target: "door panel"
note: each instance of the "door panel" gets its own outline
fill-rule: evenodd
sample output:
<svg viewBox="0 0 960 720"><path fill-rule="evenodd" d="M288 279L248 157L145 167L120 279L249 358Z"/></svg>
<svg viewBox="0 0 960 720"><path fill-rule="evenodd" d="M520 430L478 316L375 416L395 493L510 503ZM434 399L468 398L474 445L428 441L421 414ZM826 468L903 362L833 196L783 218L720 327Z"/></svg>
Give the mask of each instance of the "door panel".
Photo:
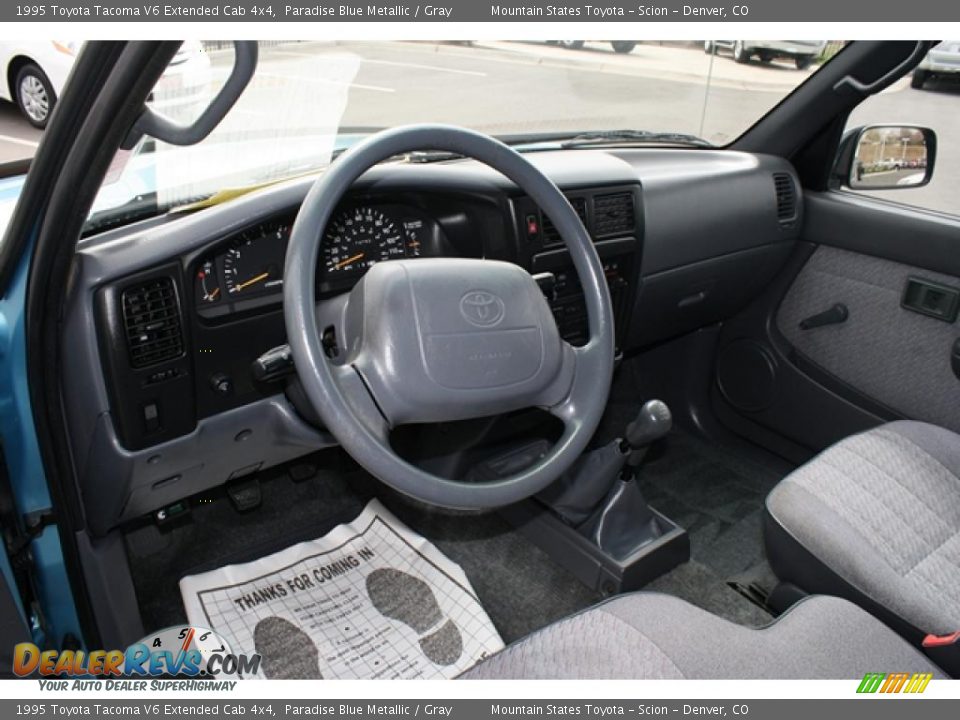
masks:
<svg viewBox="0 0 960 720"><path fill-rule="evenodd" d="M960 432L960 381L951 368L951 350L960 337L960 321L946 322L902 307L907 278L917 278L960 290L960 219L839 192L805 194L805 221L799 250L778 279L742 313L725 323L719 340L713 405L718 415L730 429L797 461L851 434L893 419L910 418L935 423ZM802 330L800 323L840 303L847 308L845 321ZM755 400L761 386L763 403Z"/></svg>
<svg viewBox="0 0 960 720"><path fill-rule="evenodd" d="M777 315L777 328L795 349L826 372L903 416L935 423L960 433L960 382L951 367L951 355L954 344L960 337L958 322L950 323L904 308L901 303L909 278L919 278L960 290L960 278L884 259L821 245L805 265L789 290ZM806 329L801 328L801 321L823 312L840 303L849 311L844 322Z"/></svg>
<svg viewBox="0 0 960 720"><path fill-rule="evenodd" d="M960 217L940 214L916 209L903 205L879 201L846 192L807 192L803 193L805 202L803 238L811 242L827 245L874 257L879 257L960 277ZM898 191L890 191L891 199L896 201ZM957 213L960 214L960 193L957 197Z"/></svg>

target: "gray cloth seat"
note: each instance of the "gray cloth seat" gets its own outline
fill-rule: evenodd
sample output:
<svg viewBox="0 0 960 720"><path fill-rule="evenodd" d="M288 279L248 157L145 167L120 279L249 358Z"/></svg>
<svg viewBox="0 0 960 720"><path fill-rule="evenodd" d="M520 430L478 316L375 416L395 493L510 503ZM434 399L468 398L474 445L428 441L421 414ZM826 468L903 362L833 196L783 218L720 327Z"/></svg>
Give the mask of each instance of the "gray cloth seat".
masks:
<svg viewBox="0 0 960 720"><path fill-rule="evenodd" d="M844 439L789 475L767 496L765 534L768 558L778 578L811 593L826 593L844 596L871 611L915 644L927 633L948 634L960 630L960 436L942 428L920 422L898 421Z"/></svg>
<svg viewBox="0 0 960 720"><path fill-rule="evenodd" d="M615 598L549 626L512 645L459 676L464 679L840 679L859 680L867 673L887 668L946 676L927 658L868 613L840 598L816 596L802 600L763 630L739 626L674 597L655 593L636 593Z"/></svg>

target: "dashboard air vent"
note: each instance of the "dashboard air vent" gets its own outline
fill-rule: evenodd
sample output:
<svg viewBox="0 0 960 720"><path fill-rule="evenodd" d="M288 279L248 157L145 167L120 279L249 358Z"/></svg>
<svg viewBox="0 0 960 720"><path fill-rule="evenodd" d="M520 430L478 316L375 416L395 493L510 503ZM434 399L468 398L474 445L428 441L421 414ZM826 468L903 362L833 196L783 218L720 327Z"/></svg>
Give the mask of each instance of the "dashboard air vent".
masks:
<svg viewBox="0 0 960 720"><path fill-rule="evenodd" d="M594 231L597 238L619 234L629 234L634 232L636 223L633 194L629 192L616 193L596 196L594 202Z"/></svg>
<svg viewBox="0 0 960 720"><path fill-rule="evenodd" d="M559 233L553 223L547 215L543 213L542 227L543 247L561 244L562 242ZM587 202L585 197L570 197L569 200L572 206L583 223L587 226Z"/></svg>
<svg viewBox="0 0 960 720"><path fill-rule="evenodd" d="M791 176L786 173L777 173L773 175L776 195L777 209L777 218L779 223L783 226L790 226L797 217L797 196L795 184Z"/></svg>
<svg viewBox="0 0 960 720"><path fill-rule="evenodd" d="M130 361L133 368L145 368L180 356L183 352L183 341L181 329L180 309L176 288L171 277L159 277L127 289L122 294L122 314Z"/></svg>

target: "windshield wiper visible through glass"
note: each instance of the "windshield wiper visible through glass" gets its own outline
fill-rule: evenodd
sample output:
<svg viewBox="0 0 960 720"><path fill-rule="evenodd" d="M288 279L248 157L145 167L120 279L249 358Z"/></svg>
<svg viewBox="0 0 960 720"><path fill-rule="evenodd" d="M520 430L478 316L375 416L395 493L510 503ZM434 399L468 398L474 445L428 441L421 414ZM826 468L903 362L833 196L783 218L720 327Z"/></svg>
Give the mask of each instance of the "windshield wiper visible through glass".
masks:
<svg viewBox="0 0 960 720"><path fill-rule="evenodd" d="M621 130L591 131L575 135L560 143L560 147L566 149L595 145L625 143L671 144L704 147L713 147L713 144L701 138L691 134L675 132L659 132L642 130L622 129Z"/></svg>

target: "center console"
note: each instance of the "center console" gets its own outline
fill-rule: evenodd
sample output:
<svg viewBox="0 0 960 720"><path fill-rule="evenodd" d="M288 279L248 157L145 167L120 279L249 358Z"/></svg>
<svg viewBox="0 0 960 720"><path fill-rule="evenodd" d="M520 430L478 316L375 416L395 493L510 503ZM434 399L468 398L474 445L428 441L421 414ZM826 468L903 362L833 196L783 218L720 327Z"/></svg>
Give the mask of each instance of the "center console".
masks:
<svg viewBox="0 0 960 720"><path fill-rule="evenodd" d="M603 265L610 291L618 340L625 337L635 292L634 282L639 266L642 232L642 217L639 185L629 185L569 191L566 195L591 237ZM556 279L549 301L561 336L573 345L584 345L588 336L583 293L569 254L549 216L542 212L531 199L523 197L514 201L519 242L520 262L534 274L548 272Z"/></svg>

